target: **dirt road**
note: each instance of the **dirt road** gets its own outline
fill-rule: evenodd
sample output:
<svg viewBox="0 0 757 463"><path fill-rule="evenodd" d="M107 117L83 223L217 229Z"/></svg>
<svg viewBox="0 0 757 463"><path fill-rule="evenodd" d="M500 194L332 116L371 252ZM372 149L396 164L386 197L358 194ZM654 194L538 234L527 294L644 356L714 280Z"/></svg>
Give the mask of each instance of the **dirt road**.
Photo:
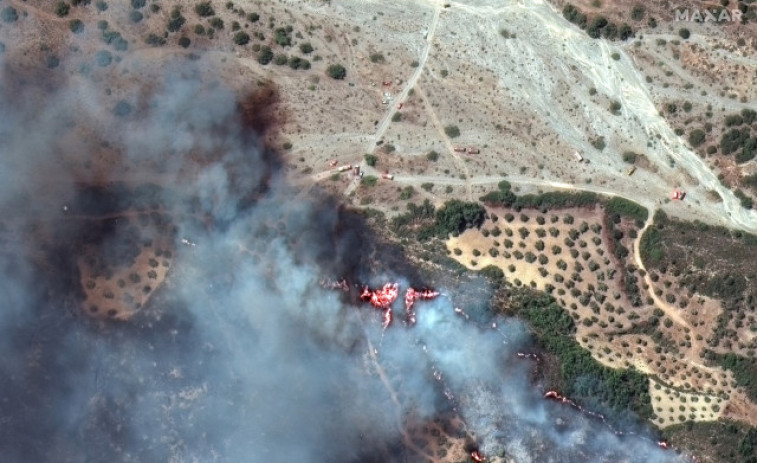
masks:
<svg viewBox="0 0 757 463"><path fill-rule="evenodd" d="M431 49L434 36L437 26L442 8L441 3L436 3L432 19L427 29L426 46L418 61L418 65L409 80L407 81L402 90L389 105L387 112L366 146L366 152L371 153L375 150L377 142L382 138L388 127L394 114L396 113L397 109L396 103L403 102L407 97L409 92L416 84L423 71L428 59L429 53Z"/></svg>

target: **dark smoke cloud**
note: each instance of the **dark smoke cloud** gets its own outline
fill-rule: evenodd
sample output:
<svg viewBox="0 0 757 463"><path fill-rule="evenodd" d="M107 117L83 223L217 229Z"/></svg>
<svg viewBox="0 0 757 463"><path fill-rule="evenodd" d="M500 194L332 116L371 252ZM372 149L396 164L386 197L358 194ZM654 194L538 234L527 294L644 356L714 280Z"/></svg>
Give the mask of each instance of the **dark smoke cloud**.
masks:
<svg viewBox="0 0 757 463"><path fill-rule="evenodd" d="M310 462L423 461L404 441L403 424L410 414L419 422L453 410L462 414L485 452L505 452L517 461L675 461L644 438L617 438L601 424L541 399L528 380L529 364L514 360L516 348L528 341L523 326L514 321L496 320L497 328L464 322L447 298L417 305L418 324L410 329L399 323L382 333L379 312L357 304L355 294L324 290L319 280L345 277L377 285L386 280L419 283L419 277L395 249L378 244L359 219L330 199L298 201L279 173L280 165L249 126L257 110L263 115L268 108L240 105L236 93L222 85L208 85L188 64L170 66L154 91L134 92L132 114L113 125L99 122L97 137L73 136L67 104L77 106L79 120L96 120L113 106L88 97L78 106L72 97L92 90L71 82L49 94L50 107L5 104L0 125L3 182L0 188L3 242L0 252L0 446L3 462L123 461L128 462L295 461ZM164 233L174 241L176 257L168 281L143 311L126 322L99 322L83 315L77 306L82 292L75 263L81 244L97 245L103 252L118 246L127 233L117 221L107 227L72 217L119 212L141 204L158 204L167 211L172 227L145 232L150 239ZM60 166L59 157L74 146L97 152L103 141L122 155L113 166L137 166L127 175L115 169L98 178L102 190L88 190L78 183L84 174ZM0 82L0 98L10 101L8 82ZM22 135L32 125L41 130L37 138ZM160 189L143 185L162 180Z"/></svg>

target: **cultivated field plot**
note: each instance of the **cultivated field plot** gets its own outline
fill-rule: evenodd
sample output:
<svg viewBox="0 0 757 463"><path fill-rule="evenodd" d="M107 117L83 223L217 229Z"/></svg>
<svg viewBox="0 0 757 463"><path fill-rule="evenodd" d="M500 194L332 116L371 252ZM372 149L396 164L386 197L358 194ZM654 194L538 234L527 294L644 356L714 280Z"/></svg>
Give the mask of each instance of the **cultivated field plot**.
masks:
<svg viewBox="0 0 757 463"><path fill-rule="evenodd" d="M144 224L142 231L137 225L130 229L129 218L123 219L128 223L119 225L132 232L119 237L111 245L87 246L84 255L79 258L77 262L86 299L81 303L82 308L89 316L126 320L142 309L156 290L163 284L170 270L174 249L170 234L143 230L149 227L151 219L161 224L166 220L164 215L157 213L144 212L139 215L138 222ZM156 239L148 238L155 235Z"/></svg>
<svg viewBox="0 0 757 463"><path fill-rule="evenodd" d="M655 424L663 427L689 420L704 421L718 419L731 401L742 409L746 402L750 411L755 409L734 381L733 374L704 360L705 338L711 336L715 326L712 322L722 309L716 300L693 293L687 294L672 285L678 281L671 274L662 279L654 272L651 277L636 264L635 244L641 236L640 224L625 217L613 220L600 206L589 208L555 210L544 213L532 210L489 209L488 217L480 229L470 229L446 241L450 255L468 268L479 270L491 265L500 268L508 281L517 286L525 285L549 292L574 319L577 327L576 339L602 364L615 368L635 368L649 376ZM751 415L736 416L732 411L729 416L751 422Z"/></svg>

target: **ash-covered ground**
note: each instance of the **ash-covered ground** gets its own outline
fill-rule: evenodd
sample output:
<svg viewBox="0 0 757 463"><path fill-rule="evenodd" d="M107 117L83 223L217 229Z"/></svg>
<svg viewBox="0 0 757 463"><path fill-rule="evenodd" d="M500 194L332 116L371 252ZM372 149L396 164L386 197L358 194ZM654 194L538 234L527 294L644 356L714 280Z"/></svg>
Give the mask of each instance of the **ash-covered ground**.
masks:
<svg viewBox="0 0 757 463"><path fill-rule="evenodd" d="M126 109L121 104L117 123L88 123L112 116L114 108L99 105L87 86L73 80L42 88L5 77L0 83L3 112L0 118L1 299L0 307L0 448L5 462L213 462L419 462L431 459L406 436L407 419L426 421L451 412L461 415L481 452L519 462L623 461L644 462L677 461L676 453L660 450L652 439L615 436L606 426L559 404L545 401L529 381L530 364L514 355L529 339L518 321L485 319L476 324L455 313L450 288L436 288L446 294L432 301L416 303L417 325L405 326L398 303L395 323L383 331L380 312L358 301L356 285L398 281L403 288L425 284L397 250L380 242L358 217L326 197L299 199L279 175L280 162L262 143L271 98L242 99L222 84L207 85L189 63L166 66ZM143 242L170 239L171 271L147 305L125 320L92 317L82 305L84 287L77 263L84 248L95 250L109 266L129 265L135 232ZM133 229L127 217L149 212L160 226ZM351 292L322 288L322 280L349 280ZM99 164L90 171L72 161L83 154Z"/></svg>

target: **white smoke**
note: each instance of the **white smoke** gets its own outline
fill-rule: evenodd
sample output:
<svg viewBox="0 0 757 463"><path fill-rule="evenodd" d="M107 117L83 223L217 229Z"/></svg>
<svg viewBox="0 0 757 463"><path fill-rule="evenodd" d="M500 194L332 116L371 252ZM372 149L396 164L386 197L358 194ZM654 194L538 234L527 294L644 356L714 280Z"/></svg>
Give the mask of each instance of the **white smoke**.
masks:
<svg viewBox="0 0 757 463"><path fill-rule="evenodd" d="M48 184L28 173L57 166L56 135L64 130L53 113L38 108L8 107L1 124L4 175L18 171L25 182L9 182L2 188L2 217L20 217L15 231L47 221L65 230L50 243L31 242L42 234L14 234L1 254L0 344L5 352L0 363L0 444L6 461L177 461L295 461L310 462L421 461L403 442L403 422L410 412L418 419L430 419L454 407L465 419L487 453L503 452L519 461L675 461L675 454L661 452L652 441L634 438L618 439L604 426L556 404L545 402L528 380L528 364L515 358L516 349L528 339L522 324L512 320L496 320L500 329L481 327L455 314L450 299L416 303L418 325L406 328L399 321L383 333L378 311L349 301L341 292L321 289L319 280L346 276L327 273L337 268L354 271L354 280L374 277L368 255L376 244L362 238L364 230L334 204L295 200L290 189L275 176L266 184L270 171L259 144L245 135L231 90L205 85L191 73L167 73L159 90L144 101L134 98L135 110L116 131L99 134L126 153L126 164L155 163L168 180L162 199L177 227L174 272L144 314L124 323L93 324L73 306L76 279L64 272L45 272L53 251L87 228L70 225L52 199L27 218L18 199L44 191ZM28 140L18 134L29 122L41 123L50 135ZM61 88L52 100L69 101L81 88ZM103 113L89 98L84 121ZM245 197L264 186L265 192L249 206ZM74 184L63 173L57 182L73 192ZM182 246L180 238L189 237L196 247ZM394 281L406 276L383 271ZM36 152L27 162L22 153ZM210 217L210 226L197 217ZM124 204L141 198L125 197Z"/></svg>

